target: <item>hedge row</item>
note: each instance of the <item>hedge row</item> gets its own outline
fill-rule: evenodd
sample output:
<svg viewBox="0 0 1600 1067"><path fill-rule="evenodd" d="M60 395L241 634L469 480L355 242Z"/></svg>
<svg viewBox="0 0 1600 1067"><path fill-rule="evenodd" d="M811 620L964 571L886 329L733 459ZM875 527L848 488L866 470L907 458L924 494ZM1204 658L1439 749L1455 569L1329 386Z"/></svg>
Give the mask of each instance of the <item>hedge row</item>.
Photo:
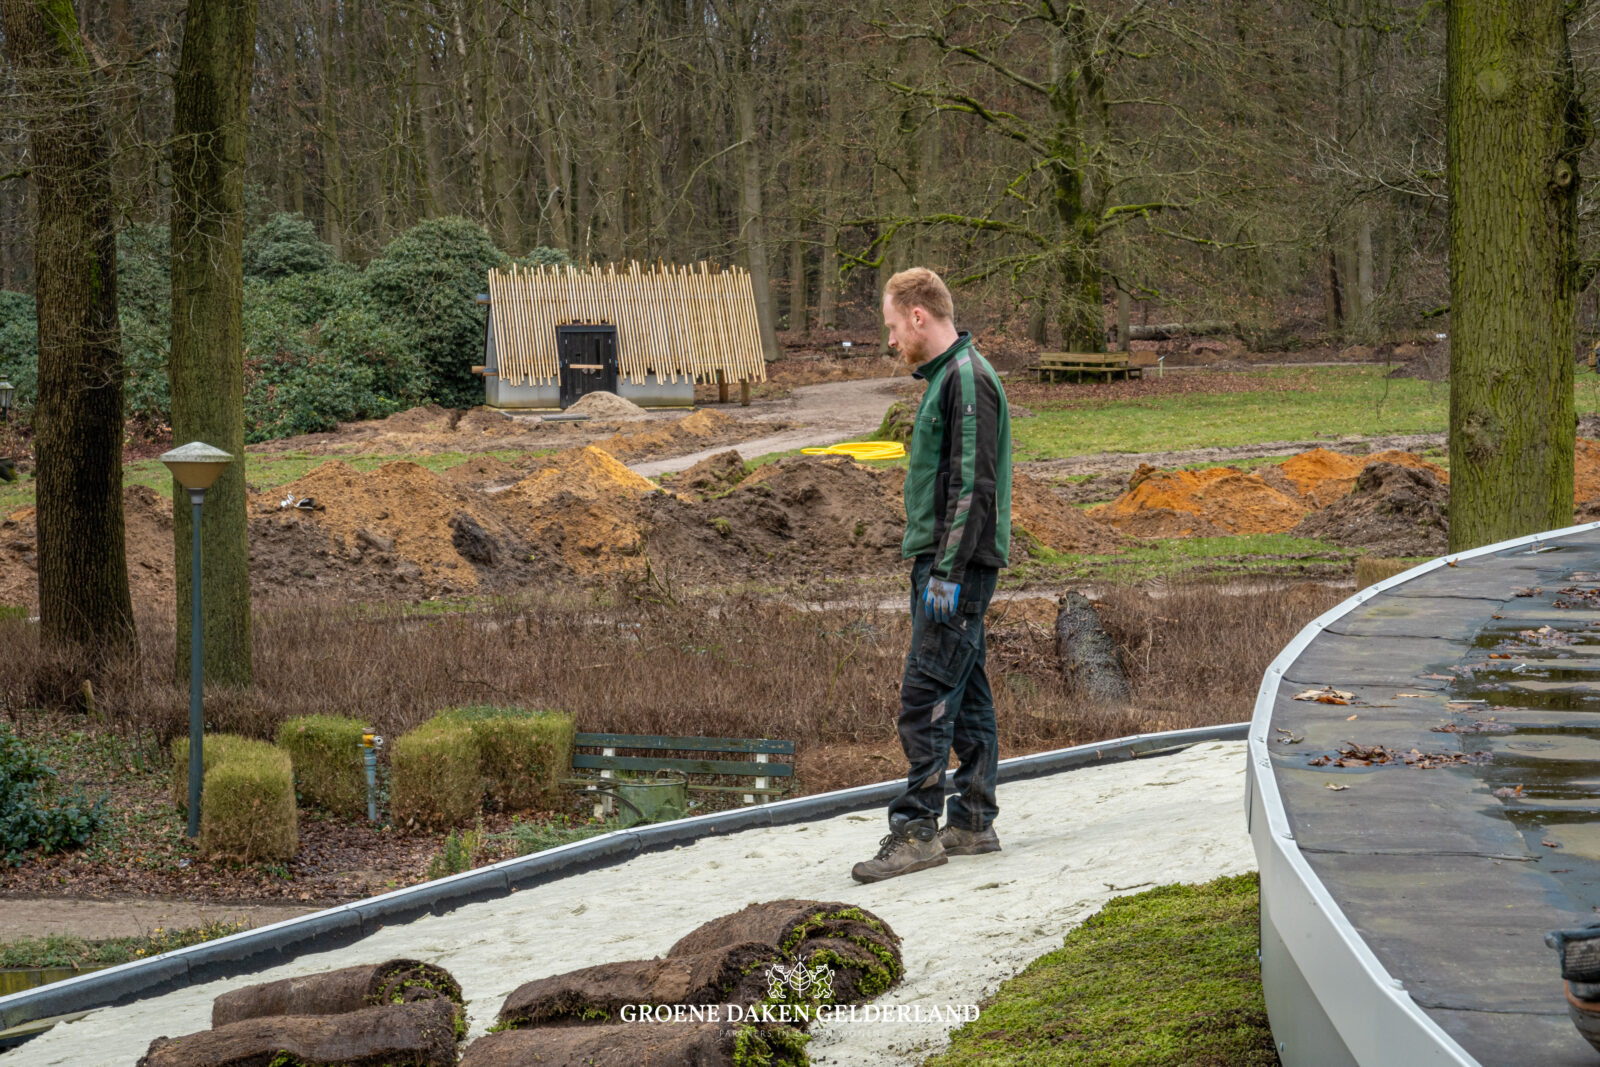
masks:
<svg viewBox="0 0 1600 1067"><path fill-rule="evenodd" d="M338 815L358 818L366 813L367 786L361 741L366 725L350 717L315 715L287 719L278 730L277 745L228 734L207 735L203 751L202 851L244 861L288 859L297 844L296 798ZM390 814L394 824L444 828L468 824L487 801L504 810L524 810L554 801L571 760L575 727L571 715L518 708L472 706L447 709L395 741L390 752L391 774ZM181 811L186 807L188 790L188 738L173 741L172 798Z"/></svg>
<svg viewBox="0 0 1600 1067"><path fill-rule="evenodd" d="M575 725L570 715L517 708L474 706L448 709L398 739L391 754L392 769L391 813L394 823L435 827L460 826L474 818L487 797L505 809L526 809L555 798L560 778L570 765Z"/></svg>

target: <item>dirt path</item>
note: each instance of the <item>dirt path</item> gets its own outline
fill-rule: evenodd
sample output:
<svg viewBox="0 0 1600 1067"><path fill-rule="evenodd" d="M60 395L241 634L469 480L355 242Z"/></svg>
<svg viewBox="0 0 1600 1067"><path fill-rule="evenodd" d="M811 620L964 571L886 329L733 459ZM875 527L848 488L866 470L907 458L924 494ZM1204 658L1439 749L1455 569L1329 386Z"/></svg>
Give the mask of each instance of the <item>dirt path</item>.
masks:
<svg viewBox="0 0 1600 1067"><path fill-rule="evenodd" d="M1221 463L1267 457L1287 456L1318 448L1334 451L1361 451L1361 446L1372 452L1394 450L1415 452L1428 448L1443 446L1447 440L1444 433L1365 437L1353 436L1322 440L1270 442L1246 445L1144 453L1120 452L1104 452L1046 460L1018 462L1016 468L1036 477L1048 478L1092 474L1100 475L1133 471L1142 463L1164 469L1203 463Z"/></svg>
<svg viewBox="0 0 1600 1067"><path fill-rule="evenodd" d="M0 905L0 943L59 935L95 940L146 935L159 928L169 930L186 929L223 921L243 922L254 928L313 912L317 908L276 905L208 904L146 898L108 901L44 897L30 898L5 898Z"/></svg>
<svg viewBox="0 0 1600 1067"><path fill-rule="evenodd" d="M752 418L804 423L800 428L731 445L725 445L684 455L629 464L633 470L646 477L687 469L703 459L733 447L747 459L771 453L834 443L849 438L866 436L877 430L889 406L897 399L896 390L907 381L902 377L856 380L797 387L789 398L767 403L767 410Z"/></svg>

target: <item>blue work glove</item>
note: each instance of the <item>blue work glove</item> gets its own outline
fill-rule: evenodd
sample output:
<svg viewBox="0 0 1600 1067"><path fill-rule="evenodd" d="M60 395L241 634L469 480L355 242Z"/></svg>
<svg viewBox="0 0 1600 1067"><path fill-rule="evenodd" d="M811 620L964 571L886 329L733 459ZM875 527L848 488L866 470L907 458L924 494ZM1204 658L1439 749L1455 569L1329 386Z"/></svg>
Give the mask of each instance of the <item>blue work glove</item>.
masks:
<svg viewBox="0 0 1600 1067"><path fill-rule="evenodd" d="M930 577L925 590L924 604L927 616L935 621L948 621L954 614L959 598L960 584Z"/></svg>

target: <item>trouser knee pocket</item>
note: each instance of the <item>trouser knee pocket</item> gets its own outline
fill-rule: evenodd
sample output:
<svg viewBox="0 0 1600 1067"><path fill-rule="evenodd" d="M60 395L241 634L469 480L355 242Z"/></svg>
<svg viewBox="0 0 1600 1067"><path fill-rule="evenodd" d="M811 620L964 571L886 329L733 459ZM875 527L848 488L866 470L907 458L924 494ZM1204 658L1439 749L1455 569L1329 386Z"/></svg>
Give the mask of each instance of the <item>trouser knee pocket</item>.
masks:
<svg viewBox="0 0 1600 1067"><path fill-rule="evenodd" d="M959 611L947 621L929 621L923 630L916 648L917 665L921 671L944 685L953 687L961 682L971 669L977 653L976 631L982 618Z"/></svg>

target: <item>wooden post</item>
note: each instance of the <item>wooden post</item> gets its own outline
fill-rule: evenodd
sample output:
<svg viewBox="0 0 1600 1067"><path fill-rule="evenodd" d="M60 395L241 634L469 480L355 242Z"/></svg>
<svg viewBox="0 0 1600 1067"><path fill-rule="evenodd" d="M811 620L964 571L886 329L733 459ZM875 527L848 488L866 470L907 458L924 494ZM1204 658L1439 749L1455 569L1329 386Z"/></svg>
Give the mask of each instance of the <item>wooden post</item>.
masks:
<svg viewBox="0 0 1600 1067"><path fill-rule="evenodd" d="M767 776L758 776L755 781L755 788L760 789L768 788L769 780ZM756 753L755 762L764 764L770 761L767 753ZM754 802L757 795L744 794L744 803L748 805ZM761 802L766 803L767 794L758 794L761 798Z"/></svg>
<svg viewBox="0 0 1600 1067"><path fill-rule="evenodd" d="M602 794L602 800L594 806L594 817L603 821L611 816L614 809L614 800L609 794ZM615 776L609 768L600 772L600 777L609 779ZM603 748L603 756L616 756L616 748Z"/></svg>
<svg viewBox="0 0 1600 1067"><path fill-rule="evenodd" d="M741 388L741 406L748 407L751 401L751 393L750 382L748 377L740 380Z"/></svg>
<svg viewBox="0 0 1600 1067"><path fill-rule="evenodd" d="M719 368L716 372L716 378L718 389L718 402L724 404L729 403L729 395L728 384L724 370Z"/></svg>

